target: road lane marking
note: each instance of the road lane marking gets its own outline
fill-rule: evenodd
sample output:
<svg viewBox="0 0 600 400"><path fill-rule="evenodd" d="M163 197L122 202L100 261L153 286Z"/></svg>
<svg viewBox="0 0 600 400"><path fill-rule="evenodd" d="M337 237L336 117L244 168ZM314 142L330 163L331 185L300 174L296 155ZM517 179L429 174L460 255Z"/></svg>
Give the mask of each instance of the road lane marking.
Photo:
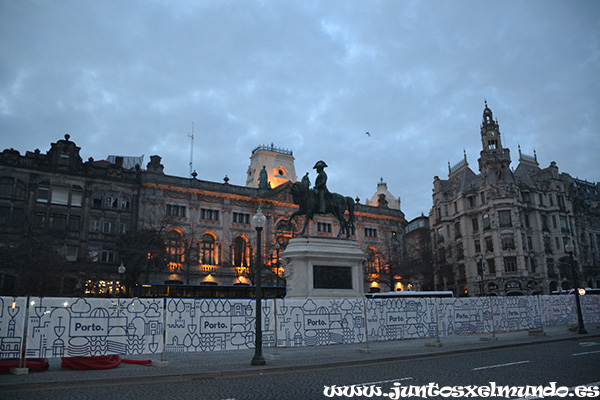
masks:
<svg viewBox="0 0 600 400"><path fill-rule="evenodd" d="M488 366L473 368L472 370L474 371L488 369L504 367L509 366L518 365L527 363L531 362L526 360L526 361L513 362L511 363L500 364Z"/></svg>
<svg viewBox="0 0 600 400"><path fill-rule="evenodd" d="M593 351L577 353L573 353L572 356L577 356L591 354L600 353L600 350L596 350L598 351Z"/></svg>
<svg viewBox="0 0 600 400"><path fill-rule="evenodd" d="M377 381L375 382L362 383L350 385L345 385L348 386L364 386L380 384L386 383L390 383L402 381L407 380L411 380L414 378L412 377L403 377L403 378L388 380Z"/></svg>
<svg viewBox="0 0 600 400"><path fill-rule="evenodd" d="M586 347L598 345L600 343L594 342L580 342L579 345L583 347Z"/></svg>

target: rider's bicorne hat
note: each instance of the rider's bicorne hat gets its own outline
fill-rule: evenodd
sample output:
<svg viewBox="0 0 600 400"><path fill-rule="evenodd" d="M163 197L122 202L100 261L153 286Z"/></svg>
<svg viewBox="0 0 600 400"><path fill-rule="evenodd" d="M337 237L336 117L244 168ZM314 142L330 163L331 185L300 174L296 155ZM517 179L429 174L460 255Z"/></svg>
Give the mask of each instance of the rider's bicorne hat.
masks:
<svg viewBox="0 0 600 400"><path fill-rule="evenodd" d="M317 162L313 168L314 169L316 169L320 167L323 168L328 167L324 161L321 160Z"/></svg>

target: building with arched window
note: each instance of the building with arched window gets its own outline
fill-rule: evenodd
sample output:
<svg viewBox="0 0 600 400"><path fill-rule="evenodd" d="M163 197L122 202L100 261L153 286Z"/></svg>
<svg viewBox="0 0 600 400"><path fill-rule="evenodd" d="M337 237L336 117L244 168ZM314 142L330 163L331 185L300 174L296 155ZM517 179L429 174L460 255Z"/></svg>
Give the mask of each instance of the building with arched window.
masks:
<svg viewBox="0 0 600 400"><path fill-rule="evenodd" d="M296 179L291 151L271 146L258 146L253 153L246 186L232 185L226 176L221 183L209 181L166 175L160 157L154 154L144 170L138 157L135 166L125 165L121 156L112 161L81 159L80 150L67 134L45 153L38 150L21 153L10 148L0 152L0 294L55 296L93 295L114 296L138 283L182 283L214 285L252 285L255 274L256 232L250 222L259 206L267 218L263 234L264 283L268 285L285 285L284 270L279 256L291 238L300 231L304 220L298 218L289 226L289 218L296 210L288 188ZM382 179L368 205L355 202L355 225L351 235L368 257L365 266L365 292L415 288L452 289L459 295L544 293L574 286L600 287L600 197L598 185L559 172L555 163L540 169L536 157L519 153L519 166L511 171L509 149L503 147L499 127L486 103L481 128L482 149L479 161L479 175L470 169L466 157L449 170L448 179L434 178L433 206L429 216L429 230L418 218L407 228L415 240L405 240L406 221L399 207L401 201L390 193ZM340 227L331 215L318 215L308 228L310 236L335 237ZM259 186L260 170L264 165L269 185ZM421 233L431 232L430 247L423 241ZM123 262L127 272L117 272Z"/></svg>
<svg viewBox="0 0 600 400"><path fill-rule="evenodd" d="M289 189L292 181L285 181L272 188L260 188L258 181L250 179L246 186L231 185L226 177L222 183L203 181L193 177L189 179L165 175L158 156L152 156L142 179L140 193L140 212L139 227L144 228L164 226L182 233L182 240L168 245L178 245L179 249L168 249L167 254L182 254L177 266L172 266L167 277L164 271L156 270L151 273L149 283L175 282L185 284L249 285L254 281L256 250L256 232L251 223L252 218L259 206L267 218L264 234L263 259L266 265L263 279L266 285L285 285L284 270L279 255L285 248L290 239L301 230L303 218L296 218L290 227L288 223L290 217L298 208L292 201ZM397 254L401 246L406 221L401 210L388 207L386 202L380 202L377 207L355 204L356 225L352 235L368 256L366 264L365 284L371 291L390 290L390 262L397 262ZM277 158L278 162L286 165L286 171L293 171L293 159L289 151L271 146L267 148L259 147L253 153L250 171L261 163L265 152L269 159L274 158L272 153L283 152ZM321 237L335 237L339 229L337 221L330 215L319 215L309 226L309 235Z"/></svg>
<svg viewBox="0 0 600 400"><path fill-rule="evenodd" d="M486 102L480 132L482 148L478 162L479 174L472 172L465 153L463 160L449 168L448 179L434 178L433 203L429 218L436 276L434 284L437 289L453 290L455 294L472 296L546 294L556 290L580 286L597 287L600 283L600 215L598 185L572 178L567 173L560 173L554 161L546 168L540 168L536 155L523 154L519 146L519 164L515 170L510 169L511 158L509 149L503 146L499 125Z"/></svg>
<svg viewBox="0 0 600 400"><path fill-rule="evenodd" d="M52 144L46 154L38 150L21 155L17 150L6 149L0 155L0 294L26 294L47 296L68 295L117 295L123 287L117 269L120 261L117 246L118 238L136 227L141 172L139 168L127 169L123 168L121 157L117 157L114 162L88 160L84 163L80 156L80 149L66 134L64 138Z"/></svg>

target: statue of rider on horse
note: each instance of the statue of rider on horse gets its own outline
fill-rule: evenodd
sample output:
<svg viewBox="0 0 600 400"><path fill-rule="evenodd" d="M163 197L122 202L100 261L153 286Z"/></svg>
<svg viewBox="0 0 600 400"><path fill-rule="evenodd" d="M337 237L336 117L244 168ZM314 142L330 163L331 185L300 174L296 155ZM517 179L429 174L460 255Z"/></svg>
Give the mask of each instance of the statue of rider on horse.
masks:
<svg viewBox="0 0 600 400"><path fill-rule="evenodd" d="M354 200L350 197L345 197L339 194L329 192L326 185L327 181L327 176L324 170L327 166L324 161L319 160L312 169L317 169L317 176L314 187L311 191L310 186L310 181L308 177L308 173L303 177L301 182L296 182L291 185L291 191L293 202L299 206L299 210L293 213L289 220L290 225L294 217L298 215L305 215L305 221L300 236L304 235L309 221L313 219L314 215L331 213L335 216L340 225L340 230L337 237L340 237L344 231L347 237L351 236L354 223ZM347 210L348 218L346 219L345 214Z"/></svg>

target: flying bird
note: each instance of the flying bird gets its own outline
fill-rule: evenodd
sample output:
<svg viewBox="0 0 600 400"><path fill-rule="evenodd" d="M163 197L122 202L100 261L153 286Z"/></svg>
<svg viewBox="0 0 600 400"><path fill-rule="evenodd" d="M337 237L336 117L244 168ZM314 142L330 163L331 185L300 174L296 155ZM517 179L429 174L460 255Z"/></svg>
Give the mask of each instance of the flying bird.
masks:
<svg viewBox="0 0 600 400"><path fill-rule="evenodd" d="M369 132L366 132L366 135L370 137L371 136Z"/></svg>

